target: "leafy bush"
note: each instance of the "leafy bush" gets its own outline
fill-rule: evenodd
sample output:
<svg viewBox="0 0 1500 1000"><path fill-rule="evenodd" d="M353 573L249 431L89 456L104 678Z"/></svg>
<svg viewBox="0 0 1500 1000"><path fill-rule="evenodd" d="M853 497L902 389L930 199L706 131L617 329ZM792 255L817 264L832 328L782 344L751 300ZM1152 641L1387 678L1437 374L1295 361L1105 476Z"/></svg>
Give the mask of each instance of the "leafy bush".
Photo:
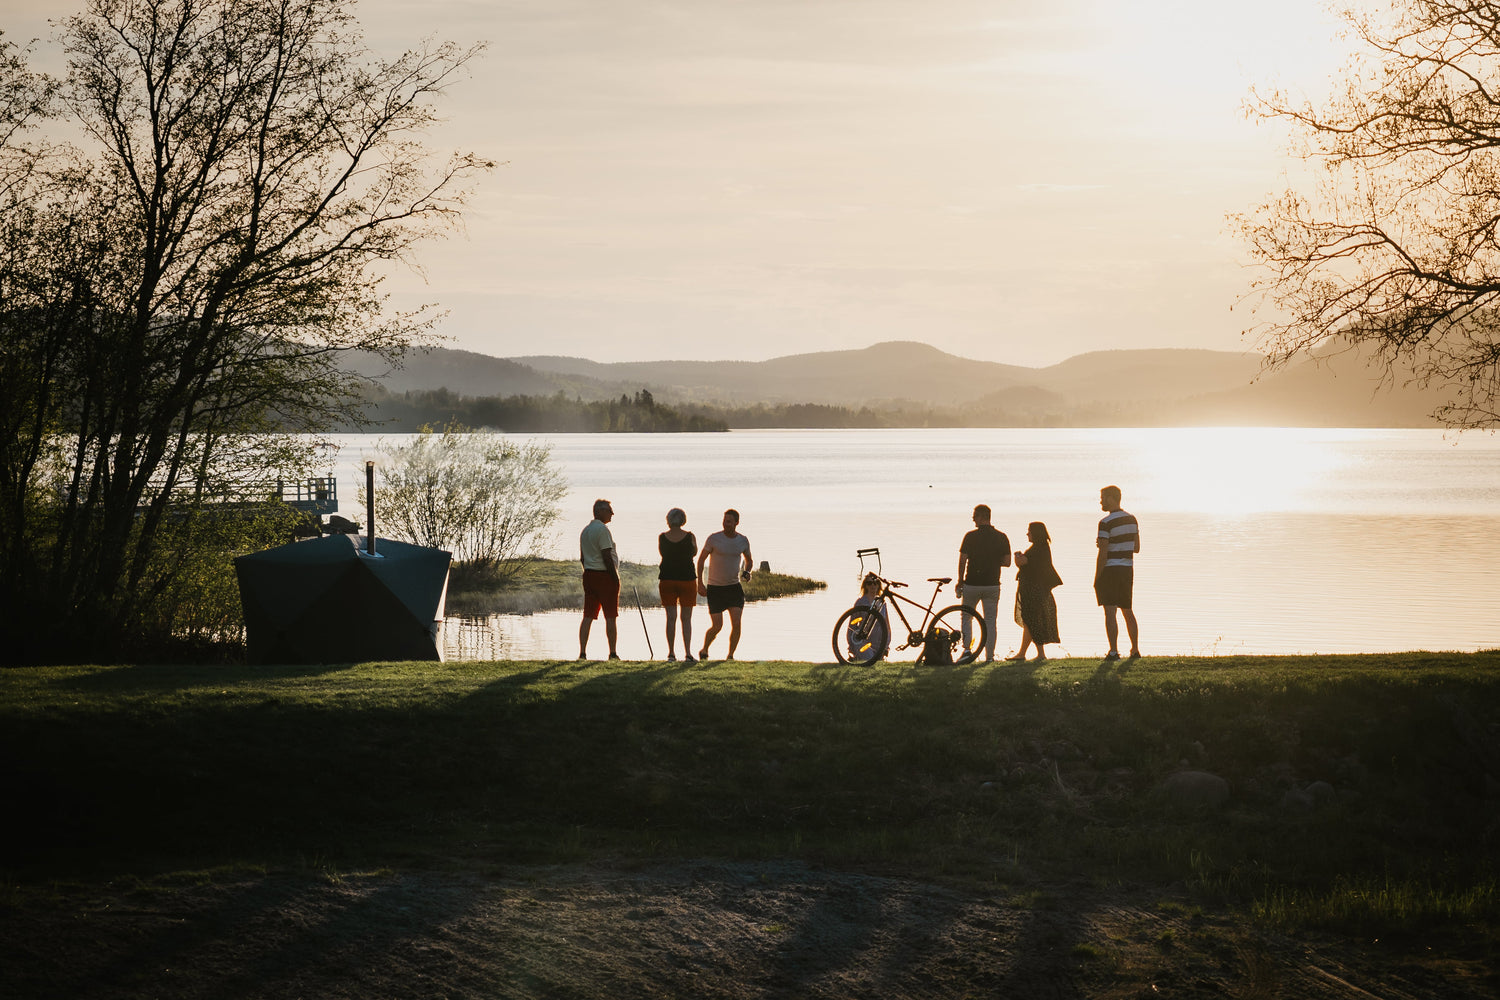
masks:
<svg viewBox="0 0 1500 1000"><path fill-rule="evenodd" d="M501 581L513 576L530 551L547 540L548 531L560 516L560 503L567 490L566 478L552 463L549 446L535 442L515 443L496 433L470 431L454 423L439 433L428 425L408 444L381 443L380 486L376 507L378 530L398 539L451 551L456 561L478 575ZM359 501L368 503L362 486Z"/></svg>

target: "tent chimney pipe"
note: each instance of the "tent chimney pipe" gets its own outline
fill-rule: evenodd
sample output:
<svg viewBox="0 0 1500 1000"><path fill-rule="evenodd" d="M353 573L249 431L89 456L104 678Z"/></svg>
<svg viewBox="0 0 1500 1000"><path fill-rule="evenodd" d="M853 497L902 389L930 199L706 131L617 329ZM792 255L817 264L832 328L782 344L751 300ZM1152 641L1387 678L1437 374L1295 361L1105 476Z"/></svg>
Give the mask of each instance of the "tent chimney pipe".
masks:
<svg viewBox="0 0 1500 1000"><path fill-rule="evenodd" d="M366 468L367 534L367 553L372 556L376 554L376 532L374 482L375 478L375 461L366 461Z"/></svg>

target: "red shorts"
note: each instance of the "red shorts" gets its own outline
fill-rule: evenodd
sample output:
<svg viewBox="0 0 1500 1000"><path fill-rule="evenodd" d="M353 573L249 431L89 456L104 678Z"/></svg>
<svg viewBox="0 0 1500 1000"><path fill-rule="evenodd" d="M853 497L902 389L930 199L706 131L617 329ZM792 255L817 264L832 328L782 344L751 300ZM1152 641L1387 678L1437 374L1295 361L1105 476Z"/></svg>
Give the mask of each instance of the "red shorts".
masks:
<svg viewBox="0 0 1500 1000"><path fill-rule="evenodd" d="M697 590L696 581L666 580L659 580L659 591L661 602L664 607L677 606L684 608L690 608L696 606L697 596Z"/></svg>
<svg viewBox="0 0 1500 1000"><path fill-rule="evenodd" d="M614 619L618 617L618 609L620 585L619 580L608 572L584 569L582 577L584 596L584 616L591 620L598 618L602 609L604 619Z"/></svg>

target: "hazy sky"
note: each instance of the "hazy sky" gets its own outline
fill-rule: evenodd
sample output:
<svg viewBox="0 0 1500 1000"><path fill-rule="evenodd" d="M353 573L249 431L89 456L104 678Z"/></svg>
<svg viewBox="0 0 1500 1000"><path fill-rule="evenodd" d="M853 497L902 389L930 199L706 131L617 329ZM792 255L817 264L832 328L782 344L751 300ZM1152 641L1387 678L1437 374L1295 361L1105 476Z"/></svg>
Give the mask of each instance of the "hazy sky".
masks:
<svg viewBox="0 0 1500 1000"><path fill-rule="evenodd" d="M465 233L422 252L427 281L404 271L389 282L397 305L435 300L451 311L441 326L452 345L498 355L565 354L604 360L759 358L902 339L922 340L965 357L1044 366L1085 351L1113 347L1204 347L1239 351L1250 316L1235 306L1251 280L1224 214L1247 209L1282 184L1282 133L1246 121L1240 107L1251 83L1288 82L1321 96L1341 57L1319 0L1263 0L1255 5L1154 0L465 0L365 0L356 7L372 49L392 56L423 34L492 46L467 79L452 88L435 146L468 148L505 164L479 182ZM0 0L0 27L13 42L52 36L47 20L76 11L78 0Z"/></svg>

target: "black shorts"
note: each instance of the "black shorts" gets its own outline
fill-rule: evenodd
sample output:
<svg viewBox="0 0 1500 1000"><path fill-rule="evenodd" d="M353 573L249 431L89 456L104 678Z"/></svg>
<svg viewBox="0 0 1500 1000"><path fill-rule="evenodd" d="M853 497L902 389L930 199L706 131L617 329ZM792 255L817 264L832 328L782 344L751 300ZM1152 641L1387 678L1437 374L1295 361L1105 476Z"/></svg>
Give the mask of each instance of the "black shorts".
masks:
<svg viewBox="0 0 1500 1000"><path fill-rule="evenodd" d="M1133 577L1133 567L1125 566L1105 566L1093 582L1098 606L1132 609Z"/></svg>
<svg viewBox="0 0 1500 1000"><path fill-rule="evenodd" d="M745 601L743 587L738 583L729 585L710 585L706 586L708 610L712 614L720 613L729 608L736 607L743 608Z"/></svg>

